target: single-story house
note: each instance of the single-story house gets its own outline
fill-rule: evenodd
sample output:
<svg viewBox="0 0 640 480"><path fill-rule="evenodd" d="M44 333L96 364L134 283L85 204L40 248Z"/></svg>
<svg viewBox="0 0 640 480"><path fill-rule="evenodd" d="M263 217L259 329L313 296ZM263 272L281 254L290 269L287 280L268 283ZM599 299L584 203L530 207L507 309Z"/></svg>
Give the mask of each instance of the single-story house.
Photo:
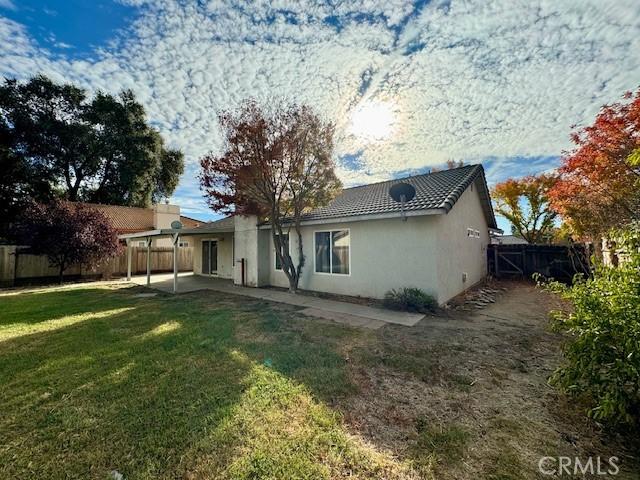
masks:
<svg viewBox="0 0 640 480"><path fill-rule="evenodd" d="M180 221L185 228L195 228L206 223L180 214L180 206L168 204L155 204L148 208L144 208L102 204L88 203L80 204L103 213L112 223L119 235L138 233L156 229L170 228L173 221ZM169 237L157 237L152 240L151 247L171 247L172 243ZM139 247L146 247L146 239L141 239L131 245ZM192 246L187 239L183 239L179 246L184 247Z"/></svg>
<svg viewBox="0 0 640 480"><path fill-rule="evenodd" d="M306 213L302 222L302 240L305 263L299 285L301 289L345 295L381 298L391 289L408 286L417 287L433 295L441 304L484 279L487 273L487 247L490 241L489 231L497 227L483 168L480 164L345 189L328 206ZM288 281L277 260L270 225L260 222L256 216L235 215L194 228L179 230L163 229L122 236L130 242L146 237L169 236L175 242L188 237L194 246L194 274L227 278L238 284L255 287L270 286L288 287ZM389 188L398 183L407 183L415 188L415 197L403 204L391 199ZM292 227L287 238L293 261L297 262L297 235ZM174 289L177 289L177 272L174 279Z"/></svg>

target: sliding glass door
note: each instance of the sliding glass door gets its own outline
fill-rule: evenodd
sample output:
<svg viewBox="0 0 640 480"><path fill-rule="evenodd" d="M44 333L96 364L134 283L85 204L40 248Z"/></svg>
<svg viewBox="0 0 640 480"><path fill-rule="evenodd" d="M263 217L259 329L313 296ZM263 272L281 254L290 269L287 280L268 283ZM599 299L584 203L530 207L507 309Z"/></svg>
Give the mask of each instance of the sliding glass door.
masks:
<svg viewBox="0 0 640 480"><path fill-rule="evenodd" d="M202 240L202 274L209 275L217 273L217 240Z"/></svg>

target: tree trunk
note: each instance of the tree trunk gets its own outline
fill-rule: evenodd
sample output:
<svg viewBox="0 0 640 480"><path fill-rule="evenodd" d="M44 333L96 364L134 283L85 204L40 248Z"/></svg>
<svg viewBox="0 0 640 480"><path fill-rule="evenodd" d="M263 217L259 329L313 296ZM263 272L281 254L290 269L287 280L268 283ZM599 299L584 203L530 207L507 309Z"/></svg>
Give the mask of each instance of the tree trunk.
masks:
<svg viewBox="0 0 640 480"><path fill-rule="evenodd" d="M303 251L303 247L302 236L300 225L299 216L300 215L296 214L296 218L295 229L297 235L298 243L298 262L296 270L296 289L298 286L300 277L305 263L305 259Z"/></svg>
<svg viewBox="0 0 640 480"><path fill-rule="evenodd" d="M59 268L59 284L62 285L64 280L64 273L65 267L63 263Z"/></svg>
<svg viewBox="0 0 640 480"><path fill-rule="evenodd" d="M296 293L298 282L298 277L290 255L288 251L284 252L283 244L281 240L281 235L283 234L281 225L272 220L271 225L272 233L272 237L275 249L276 256L280 261L282 269L286 276L289 282L289 293ZM275 211L272 215L272 218L275 218Z"/></svg>

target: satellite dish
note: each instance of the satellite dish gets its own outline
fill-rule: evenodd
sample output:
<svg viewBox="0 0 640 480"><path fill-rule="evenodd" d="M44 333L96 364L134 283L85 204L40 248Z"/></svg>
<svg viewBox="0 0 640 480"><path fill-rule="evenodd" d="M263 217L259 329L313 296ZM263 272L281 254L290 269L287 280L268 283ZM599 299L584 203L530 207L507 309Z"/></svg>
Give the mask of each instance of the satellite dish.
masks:
<svg viewBox="0 0 640 480"><path fill-rule="evenodd" d="M412 185L405 183L398 183L389 188L389 194L394 201L403 203L411 201L415 196L416 192L414 187Z"/></svg>
<svg viewBox="0 0 640 480"><path fill-rule="evenodd" d="M404 210L404 206L406 202L410 201L414 198L416 193L415 189L412 185L405 183L398 183L389 188L389 194L394 201L401 203L401 216L403 221L407 220Z"/></svg>
<svg viewBox="0 0 640 480"><path fill-rule="evenodd" d="M177 230L183 229L182 228L183 226L181 222L177 220L176 220L171 223L171 228Z"/></svg>

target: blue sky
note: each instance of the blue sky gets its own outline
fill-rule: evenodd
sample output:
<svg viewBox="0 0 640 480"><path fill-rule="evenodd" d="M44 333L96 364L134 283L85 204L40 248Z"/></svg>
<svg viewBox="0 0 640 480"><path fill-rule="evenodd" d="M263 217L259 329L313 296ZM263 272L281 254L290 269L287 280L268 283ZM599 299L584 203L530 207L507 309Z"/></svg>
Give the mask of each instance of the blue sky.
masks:
<svg viewBox="0 0 640 480"><path fill-rule="evenodd" d="M233 107L249 95L265 101L276 96L307 102L336 124L336 157L338 173L346 185L357 185L427 170L450 159L484 163L490 183L554 168L563 150L570 148L569 136L572 124L589 124L602 104L618 100L624 91L637 88L640 81L640 8L635 0L571 0L555 1L439 0L410 3L401 0L303 1L275 0L267 2L152 0L91 1L69 0L0 0L0 74L24 79L42 71L57 80L75 82L91 90L111 91L130 87L145 106L151 120L171 145L184 150L188 166L172 201L181 205L185 213L200 218L212 218L197 188L197 159L206 152L219 150L221 146L215 111Z"/></svg>

